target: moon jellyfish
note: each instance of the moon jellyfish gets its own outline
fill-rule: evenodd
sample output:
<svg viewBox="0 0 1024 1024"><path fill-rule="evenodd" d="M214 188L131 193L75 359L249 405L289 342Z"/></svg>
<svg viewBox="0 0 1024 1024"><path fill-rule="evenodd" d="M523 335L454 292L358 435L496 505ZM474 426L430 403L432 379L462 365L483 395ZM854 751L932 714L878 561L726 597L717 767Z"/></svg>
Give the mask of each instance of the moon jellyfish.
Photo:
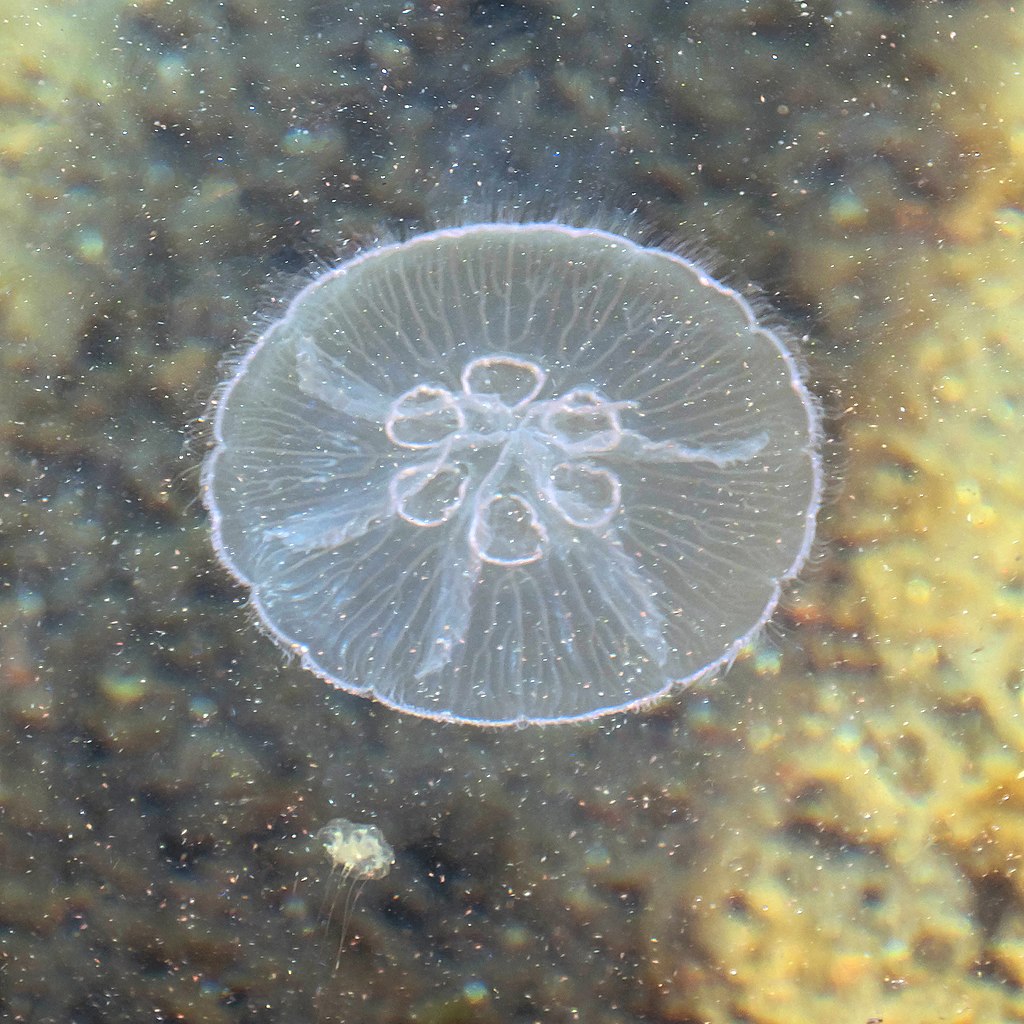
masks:
<svg viewBox="0 0 1024 1024"><path fill-rule="evenodd" d="M315 834L315 841L323 847L331 864L331 879L337 878L332 897L330 885L325 895L321 910L322 917L329 903L330 908L326 915L328 922L333 918L339 896L343 896L342 921L335 972L339 966L350 916L367 880L382 878L388 874L394 861L394 852L377 826L358 824L339 817L330 821Z"/></svg>
<svg viewBox="0 0 1024 1024"><path fill-rule="evenodd" d="M202 486L217 554L243 585L265 630L327 682L419 716L489 725L578 721L641 705L723 669L773 614L784 584L800 570L812 545L822 486L819 415L794 354L778 331L761 321L745 298L680 255L601 230L553 223L484 224L440 230L369 250L314 279L250 348L218 395Z"/></svg>

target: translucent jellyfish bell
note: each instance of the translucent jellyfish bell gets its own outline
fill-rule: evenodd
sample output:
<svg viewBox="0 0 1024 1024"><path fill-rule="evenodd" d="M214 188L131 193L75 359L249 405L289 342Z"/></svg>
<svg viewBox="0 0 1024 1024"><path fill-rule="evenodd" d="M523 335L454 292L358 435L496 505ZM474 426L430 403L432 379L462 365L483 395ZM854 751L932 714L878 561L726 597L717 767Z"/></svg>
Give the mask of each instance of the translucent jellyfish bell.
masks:
<svg viewBox="0 0 1024 1024"><path fill-rule="evenodd" d="M387 876L394 861L394 852L378 826L355 823L343 818L336 818L331 820L315 834L315 841L323 847L332 866L332 870L341 870L344 881L351 877L361 880L378 879Z"/></svg>
<svg viewBox="0 0 1024 1024"><path fill-rule="evenodd" d="M811 546L822 487L816 407L783 338L759 323L747 301L683 257L600 230L553 224L481 224L433 232L368 251L311 282L249 351L220 395L202 484L219 557L246 586L265 629L326 681L415 714L484 725L581 720L639 705L724 667L772 614L783 583L800 569Z"/></svg>

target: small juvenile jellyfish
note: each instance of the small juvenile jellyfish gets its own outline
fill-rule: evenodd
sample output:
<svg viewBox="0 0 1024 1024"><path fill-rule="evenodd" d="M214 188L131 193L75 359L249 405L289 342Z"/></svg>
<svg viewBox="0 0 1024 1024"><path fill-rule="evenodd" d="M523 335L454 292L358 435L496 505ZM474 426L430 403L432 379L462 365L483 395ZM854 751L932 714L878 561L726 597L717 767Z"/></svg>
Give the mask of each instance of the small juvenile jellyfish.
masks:
<svg viewBox="0 0 1024 1024"><path fill-rule="evenodd" d="M406 712L443 720L492 725L578 721L641 705L723 669L764 624L811 549L822 488L820 415L784 336L761 321L745 298L675 252L644 246L609 231L550 223L487 223L439 230L367 251L314 279L251 347L219 394L202 486L218 557L251 593L252 605L267 632L328 682Z"/></svg>
<svg viewBox="0 0 1024 1024"><path fill-rule="evenodd" d="M321 912L322 917L329 902L330 908L326 915L328 922L333 918L339 896L343 896L342 921L335 971L339 965L351 914L366 882L370 880L382 878L388 874L394 861L394 851L377 826L355 823L342 818L331 820L315 834L315 841L323 847L331 864L331 878L337 878L332 897L330 885L324 897Z"/></svg>

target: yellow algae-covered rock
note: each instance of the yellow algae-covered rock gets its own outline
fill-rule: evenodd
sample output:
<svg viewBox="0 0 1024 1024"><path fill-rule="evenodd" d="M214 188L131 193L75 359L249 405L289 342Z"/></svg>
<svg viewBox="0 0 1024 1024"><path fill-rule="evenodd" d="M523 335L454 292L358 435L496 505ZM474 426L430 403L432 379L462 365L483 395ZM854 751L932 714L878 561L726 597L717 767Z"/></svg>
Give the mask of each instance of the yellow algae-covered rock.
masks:
<svg viewBox="0 0 1024 1024"><path fill-rule="evenodd" d="M708 822L685 885L662 877L649 899L646 924L661 950L682 948L683 956L649 965L648 974L660 994L659 1011L673 1021L746 1019L764 1024L829 1019L839 1004L852 1020L882 1017L927 1024L937 1004L979 1014L964 1020L998 1019L1013 1001L995 985L977 978L986 939L974 916L977 896L973 881L936 832L935 809L927 800L942 788L921 774L917 746L922 735L942 736L938 729L918 730L910 723L922 710L910 699L891 705L892 722L871 711L879 701L892 700L892 693L859 674L819 679L812 692L785 658L776 689L764 693L765 679L751 680L749 693L757 695L757 713L734 710L723 697L715 713L724 732L736 737L736 746L718 751L719 781L695 813ZM776 721L774 740L750 749L746 737L763 733L766 719ZM726 821L714 821L712 811L728 808ZM933 772L945 772L940 762L927 762Z"/></svg>
<svg viewBox="0 0 1024 1024"><path fill-rule="evenodd" d="M757 715L716 700L714 736L735 738L720 751L716 788L693 813L709 823L698 859L683 888L652 898L649 923L662 949L683 937L684 955L650 969L668 1019L798 1024L832 1019L960 1022L1024 1021L1024 930L1018 912L1024 889L1024 471L1024 237L1012 212L1024 206L1024 84L1015 65L1024 43L1021 15L1001 5L979 4L936 21L934 7L922 5L903 47L941 83L917 98L957 141L965 163L948 171L948 195L914 214L913 230L893 212L890 238L863 219L844 216L831 225L840 238L808 242L804 270L823 263L825 317L853 317L852 331L863 339L840 428L847 455L837 509L828 525L839 574L807 580L792 608L805 651L789 650L774 678L751 682L749 696ZM867 277L839 296L844 265ZM885 253L865 259L861 246Z"/></svg>
<svg viewBox="0 0 1024 1024"><path fill-rule="evenodd" d="M107 60L105 76L94 74L98 55L116 46L111 18L124 4L109 0L83 5L55 4L43 5L18 1L5 5L0 23L0 220L4 225L4 245L0 251L0 328L12 339L55 359L46 368L59 368L68 358L111 275L102 244L102 225L110 218L120 219L116 197L99 182L108 184L119 168L113 154L123 155L131 121L112 126L119 101L118 60ZM4 346L4 365L16 369L26 355L16 347ZM87 110L92 131L84 135L80 124Z"/></svg>

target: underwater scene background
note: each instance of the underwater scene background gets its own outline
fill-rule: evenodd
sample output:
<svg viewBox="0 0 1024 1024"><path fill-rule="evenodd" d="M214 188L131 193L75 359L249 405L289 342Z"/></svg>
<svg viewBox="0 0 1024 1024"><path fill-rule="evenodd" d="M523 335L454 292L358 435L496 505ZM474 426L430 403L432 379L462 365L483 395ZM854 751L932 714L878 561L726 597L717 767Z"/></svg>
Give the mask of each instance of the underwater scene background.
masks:
<svg viewBox="0 0 1024 1024"><path fill-rule="evenodd" d="M188 0L7 1L0 28L0 1020L28 1022L616 1022L990 1022L1024 1020L1024 435L1024 89L1022 16L1011 3L757 0L287 2ZM482 206L501 211L634 211L657 237L681 239L736 288L754 281L807 343L811 383L826 407L831 481L815 557L763 636L720 681L674 694L653 709L582 725L496 732L418 720L332 689L278 654L213 556L198 490L205 412L219 368L319 267L379 237L455 220ZM335 817L377 825L395 851L391 873L368 881L346 927L322 906L338 882L315 834Z"/></svg>

